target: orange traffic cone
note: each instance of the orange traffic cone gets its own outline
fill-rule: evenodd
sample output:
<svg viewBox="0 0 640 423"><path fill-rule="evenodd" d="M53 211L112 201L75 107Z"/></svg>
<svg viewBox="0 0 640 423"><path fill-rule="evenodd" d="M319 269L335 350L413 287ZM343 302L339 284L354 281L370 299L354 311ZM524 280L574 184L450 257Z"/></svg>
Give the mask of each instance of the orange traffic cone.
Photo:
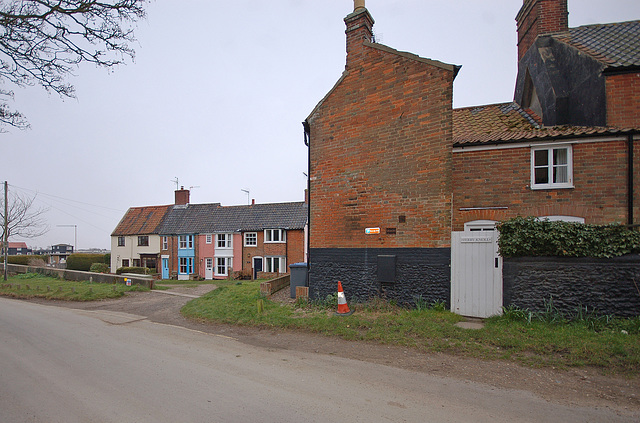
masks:
<svg viewBox="0 0 640 423"><path fill-rule="evenodd" d="M353 312L349 309L343 290L342 285L340 281L338 281L338 309L336 313L334 314L341 316L347 316L352 314Z"/></svg>

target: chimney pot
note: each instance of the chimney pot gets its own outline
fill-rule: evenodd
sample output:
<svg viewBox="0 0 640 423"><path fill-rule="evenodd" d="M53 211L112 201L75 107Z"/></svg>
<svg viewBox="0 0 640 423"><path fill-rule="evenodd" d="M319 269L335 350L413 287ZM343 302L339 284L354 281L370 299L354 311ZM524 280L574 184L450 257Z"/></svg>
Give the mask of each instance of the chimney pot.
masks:
<svg viewBox="0 0 640 423"><path fill-rule="evenodd" d="M252 199L252 201L251 205L255 205L255 199Z"/></svg>
<svg viewBox="0 0 640 423"><path fill-rule="evenodd" d="M354 0L354 12L360 9L365 9L365 0Z"/></svg>

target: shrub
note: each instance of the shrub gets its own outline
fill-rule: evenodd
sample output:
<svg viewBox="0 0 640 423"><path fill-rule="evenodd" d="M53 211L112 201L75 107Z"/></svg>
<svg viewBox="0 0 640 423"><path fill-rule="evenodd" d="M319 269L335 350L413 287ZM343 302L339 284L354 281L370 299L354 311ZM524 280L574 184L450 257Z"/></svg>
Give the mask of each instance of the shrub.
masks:
<svg viewBox="0 0 640 423"><path fill-rule="evenodd" d="M500 223L496 226L500 232L499 245L500 254L504 257L537 256L582 257L608 258L633 253L640 253L640 232L629 229L620 224L596 225L557 221L553 222L532 217L516 217Z"/></svg>
<svg viewBox="0 0 640 423"><path fill-rule="evenodd" d="M90 272L97 273L109 273L109 267L107 264L101 263L93 263L90 268Z"/></svg>
<svg viewBox="0 0 640 423"><path fill-rule="evenodd" d="M28 262L29 266L36 267L46 267L46 263L42 256L29 256L31 257Z"/></svg>
<svg viewBox="0 0 640 423"><path fill-rule="evenodd" d="M110 266L111 261L111 253L106 253L104 256L104 263Z"/></svg>
<svg viewBox="0 0 640 423"><path fill-rule="evenodd" d="M147 274L151 273L149 268L141 267L121 267L116 270L116 274L120 275L121 274L126 273L143 274Z"/></svg>
<svg viewBox="0 0 640 423"><path fill-rule="evenodd" d="M16 256L8 256L7 259L8 264L27 265L29 265L29 261L33 256L22 255L18 255Z"/></svg>
<svg viewBox="0 0 640 423"><path fill-rule="evenodd" d="M89 271L93 263L104 263L104 254L89 254L75 253L70 255L67 259L67 269L70 270Z"/></svg>

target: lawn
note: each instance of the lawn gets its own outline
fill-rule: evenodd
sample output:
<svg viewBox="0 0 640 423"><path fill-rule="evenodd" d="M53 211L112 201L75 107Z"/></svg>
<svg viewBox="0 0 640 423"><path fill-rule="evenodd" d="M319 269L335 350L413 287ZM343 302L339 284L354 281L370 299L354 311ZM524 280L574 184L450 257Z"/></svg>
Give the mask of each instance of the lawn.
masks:
<svg viewBox="0 0 640 423"><path fill-rule="evenodd" d="M82 282L68 281L32 273L28 273L10 277L6 281L1 281L0 286L0 295L18 298L39 298L76 301L91 301L112 298L117 298L123 296L126 292L139 291L148 291L148 288L136 285L128 286L121 284L104 284L86 281Z"/></svg>
<svg viewBox="0 0 640 423"><path fill-rule="evenodd" d="M350 316L335 316L336 304L335 295L323 301L304 302L299 300L295 305L276 303L260 296L259 282L247 281L241 283L229 283L200 298L191 301L181 309L184 316L234 324L295 329L341 337L350 340L370 341L385 344L411 347L426 352L444 352L463 356L495 360L509 360L532 366L565 368L570 367L593 366L606 373L636 375L640 366L640 318L626 319L598 318L594 316L572 322L549 319L544 316L532 316L509 309L503 316L486 319L484 329L470 330L454 326L464 318L444 310L442 303L418 309L407 309L379 300L363 304L348 304L355 313Z"/></svg>

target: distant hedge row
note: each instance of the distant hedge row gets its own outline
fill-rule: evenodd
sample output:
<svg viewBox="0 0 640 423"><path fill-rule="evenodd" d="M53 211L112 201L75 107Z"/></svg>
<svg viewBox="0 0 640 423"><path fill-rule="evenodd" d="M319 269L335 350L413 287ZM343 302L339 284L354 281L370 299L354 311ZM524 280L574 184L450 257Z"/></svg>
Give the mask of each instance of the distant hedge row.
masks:
<svg viewBox="0 0 640 423"><path fill-rule="evenodd" d="M49 255L16 255L14 256L8 256L7 259L8 264L26 265L30 265L30 261L42 259L47 264L49 261Z"/></svg>
<svg viewBox="0 0 640 423"><path fill-rule="evenodd" d="M599 225L543 220L533 217L517 217L497 224L500 235L498 243L500 254L504 257L539 256L609 258L634 253L640 253L640 232L628 228L619 224Z"/></svg>

